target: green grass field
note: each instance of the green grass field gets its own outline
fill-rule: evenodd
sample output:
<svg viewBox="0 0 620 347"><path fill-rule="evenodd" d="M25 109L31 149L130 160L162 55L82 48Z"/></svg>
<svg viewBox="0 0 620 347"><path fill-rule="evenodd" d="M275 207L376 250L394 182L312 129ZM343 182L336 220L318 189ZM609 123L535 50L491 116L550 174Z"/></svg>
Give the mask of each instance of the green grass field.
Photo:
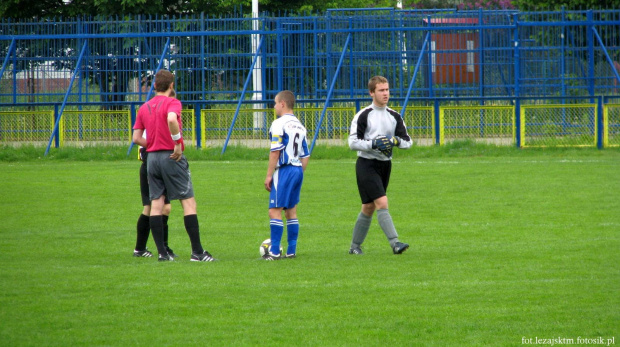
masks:
<svg viewBox="0 0 620 347"><path fill-rule="evenodd" d="M334 150L336 160L323 153L310 161L298 210L301 227L297 259L274 262L259 261L259 243L270 235L266 193L263 187L267 156L250 151L217 160L201 160L196 153L188 153L196 193L203 244L219 261L215 263L190 263L190 248L179 203L175 202L170 220L170 244L181 259L171 264L132 257L136 222L141 210L138 183L138 160L105 158L90 161L52 152L51 159L25 159L4 147L0 153L0 181L2 220L0 227L0 346L232 346L253 345L276 346L425 346L521 346L525 339L555 339L602 338L620 344L620 150L610 149L532 151L455 145L446 149L415 148L395 155L392 178L388 192L392 217L402 240L413 245L404 255L394 256L375 218L361 256L347 255L352 227L360 207L354 176L354 153Z"/></svg>

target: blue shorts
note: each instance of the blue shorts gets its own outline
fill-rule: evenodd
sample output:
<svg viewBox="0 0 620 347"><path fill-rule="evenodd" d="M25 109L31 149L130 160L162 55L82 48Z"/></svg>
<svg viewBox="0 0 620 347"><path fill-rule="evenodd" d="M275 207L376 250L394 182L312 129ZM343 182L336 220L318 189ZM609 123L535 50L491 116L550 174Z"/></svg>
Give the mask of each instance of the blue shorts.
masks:
<svg viewBox="0 0 620 347"><path fill-rule="evenodd" d="M301 166L286 165L277 169L274 173L271 188L269 204L269 208L282 208L287 209L295 207L300 202L300 195L303 179L303 170Z"/></svg>

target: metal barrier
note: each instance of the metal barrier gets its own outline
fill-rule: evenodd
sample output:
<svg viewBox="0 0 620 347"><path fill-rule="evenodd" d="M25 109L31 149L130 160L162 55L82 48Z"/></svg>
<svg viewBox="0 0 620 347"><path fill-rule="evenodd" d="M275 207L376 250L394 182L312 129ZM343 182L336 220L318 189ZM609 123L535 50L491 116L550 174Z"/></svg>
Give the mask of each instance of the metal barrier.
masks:
<svg viewBox="0 0 620 347"><path fill-rule="evenodd" d="M620 88L619 66L620 62L620 10L556 11L546 12L437 10L420 12L404 10L378 11L368 9L355 12L331 11L327 16L236 18L207 18L200 16L177 18L145 17L103 20L88 18L20 21L0 20L0 52L3 52L0 85L0 104L59 102L69 91L68 102L113 103L143 102L150 88L154 71L160 66L176 72L179 97L188 102L211 101L238 101L241 97L245 77L251 73L261 75L260 85L250 87L242 100L257 100L267 103L282 89L291 89L302 99L319 99L327 97L333 80L332 99L367 97L367 80L374 75L384 75L390 80L392 95L399 98L456 97L491 97L504 96L527 97L617 95ZM259 35L263 41L261 52L255 52L252 36ZM73 75L77 78L71 90L66 90ZM254 57L260 58L252 69Z"/></svg>
<svg viewBox="0 0 620 347"><path fill-rule="evenodd" d="M603 111L604 113L604 147L620 147L620 104L606 104Z"/></svg>
<svg viewBox="0 0 620 347"><path fill-rule="evenodd" d="M583 146L592 147L596 147L598 142L597 121L597 104L562 104L560 105L527 105L521 106L521 145L523 147L557 147L561 146L572 147L579 147Z"/></svg>
<svg viewBox="0 0 620 347"><path fill-rule="evenodd" d="M19 143L39 143L43 144L48 139L54 127L55 114L54 110L41 110L37 111L21 110L5 111L0 112L0 143L8 144Z"/></svg>
<svg viewBox="0 0 620 347"><path fill-rule="evenodd" d="M482 106L448 106L440 108L440 121L442 125L440 132L440 144L442 144L448 139L452 140L461 139L473 139L498 144L513 144L515 139L514 106Z"/></svg>
<svg viewBox="0 0 620 347"><path fill-rule="evenodd" d="M568 146L573 147L620 147L620 103L602 104L602 97L595 103L553 103L561 100L555 99L515 100L515 105L477 105L470 100L460 105L454 99L435 100L436 106L412 106L407 108L403 117L409 133L418 145L444 144L455 140L466 139L493 144L532 147ZM194 104L182 111L183 135L187 146L201 147L222 147L231 128L231 144L252 147L268 147L268 130L275 116L273 109L243 108L239 110L236 123L232 123L237 111L233 107L206 109ZM102 143L109 144L125 144L130 142L135 109L130 110L65 110L59 125L59 146L89 145ZM22 110L0 111L0 144L34 143L42 145L53 130L58 108L54 109L35 111ZM346 145L351 122L358 109L354 107L297 107L294 112L308 130L308 136L313 137L318 129L317 143L333 145ZM321 114L325 109L325 121L318 126Z"/></svg>
<svg viewBox="0 0 620 347"><path fill-rule="evenodd" d="M131 117L130 112L125 110L111 111L66 110L59 126L60 142L61 146L71 143L73 145L81 145L103 143L111 143L124 144L131 140Z"/></svg>
<svg viewBox="0 0 620 347"><path fill-rule="evenodd" d="M197 147L220 139L223 123L228 129L226 141L256 140L265 134L270 111L263 111L279 90L292 89L300 102L324 108L304 111L310 134L317 140L344 141L351 112L339 111L336 105L359 108L359 103L368 101L367 80L374 75L383 75L389 79L392 98L404 104L401 110L414 135L425 143L437 143L471 137L488 142L513 143L518 146L549 145L580 145L613 146L617 144L617 108L598 102L596 107L575 110L575 106L539 108L519 104L527 98L573 98L606 99L608 104L620 89L620 10L554 11L541 12L432 10L428 11L358 9L328 12L326 16L296 17L223 18L187 17L181 18L137 17L132 20L104 20L82 18L60 21L39 20L16 22L0 19L0 51L5 52L0 70L0 112L12 112L21 109L38 112L53 104L55 118L51 127L63 127L63 131L50 133L48 145L59 146L61 141L80 142L85 130L93 141L125 141L126 133L120 131L121 124L98 124L104 120L89 120L97 111L134 111L149 95L155 70L163 67L175 72L178 97L196 114L190 119L197 123L184 129ZM241 123L236 124L225 114L203 118L203 113L233 104L238 106L232 117ZM1 142L21 130L19 121L11 120L0 126ZM33 129L22 130L34 141L41 141L34 135L42 130L38 121L32 121ZM79 105L81 114L77 119L63 120L63 111L72 119L75 109L70 105ZM513 133L510 137L509 107L514 106ZM514 101L496 105L489 101L499 99ZM476 98L474 105L463 100ZM550 140L559 136L567 139Z"/></svg>

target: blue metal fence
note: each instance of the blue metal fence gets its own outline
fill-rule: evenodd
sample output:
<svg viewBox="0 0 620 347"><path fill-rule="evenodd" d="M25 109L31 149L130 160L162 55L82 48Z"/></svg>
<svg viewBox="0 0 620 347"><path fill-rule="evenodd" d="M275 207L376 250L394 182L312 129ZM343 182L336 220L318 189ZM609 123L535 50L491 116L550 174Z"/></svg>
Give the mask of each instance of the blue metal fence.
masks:
<svg viewBox="0 0 620 347"><path fill-rule="evenodd" d="M34 109L39 105L59 104L61 109L128 109L144 101L149 93L152 76L159 65L176 72L178 97L196 109L259 105L266 107L280 89L292 89L301 100L314 101L317 107L337 104L350 106L368 101L367 80L375 74L389 78L392 97L402 102L403 114L408 104L432 106L437 98L444 104L454 98L461 105L468 100L475 104L494 104L501 98L531 98L541 103L544 97L564 97L569 104L574 97L612 97L620 94L620 10L558 11L550 12L488 11L361 9L328 10L325 16L237 18L206 18L201 15L181 18L149 17L116 18L103 20L88 18L63 20L13 21L7 19L0 21L0 53L2 60L0 87L0 110ZM263 43L256 62L252 35L260 35ZM260 79L260 84L246 84L249 75Z"/></svg>
<svg viewBox="0 0 620 347"><path fill-rule="evenodd" d="M393 96L404 97L411 85L411 97L560 96L617 95L619 82L612 65L620 60L620 11L570 11L526 13L511 11L463 11L437 10L433 12L385 10L363 11L339 10L320 17L276 17L211 19L202 17L168 18L127 18L103 21L90 19L26 22L0 22L0 52L4 62L0 91L1 105L61 101L66 93L67 83L75 69L80 48L88 41L88 50L77 74L81 77L71 91L69 101L119 103L142 101L146 96L151 77L164 52L163 66L176 72L179 96L184 100L211 102L239 99L252 59L251 33L256 33L265 38L261 59L262 86L248 94L258 93L256 99L270 100L278 90L292 89L303 99L325 98L337 68L347 35L352 35L333 92L333 99L367 97L366 82L371 75L380 74L390 78ZM423 59L419 59L427 32L431 34L430 44ZM413 72L419 60L419 71L412 84ZM252 30L253 20L260 23L258 32ZM166 39L170 39L170 46L164 53Z"/></svg>

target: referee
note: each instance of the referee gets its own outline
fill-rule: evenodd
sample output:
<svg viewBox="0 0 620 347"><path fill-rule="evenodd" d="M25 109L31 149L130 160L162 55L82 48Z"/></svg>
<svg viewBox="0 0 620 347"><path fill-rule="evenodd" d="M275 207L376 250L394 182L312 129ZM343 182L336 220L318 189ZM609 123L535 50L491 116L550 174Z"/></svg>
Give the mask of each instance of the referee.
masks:
<svg viewBox="0 0 620 347"><path fill-rule="evenodd" d="M353 118L348 142L351 149L357 151L356 174L358 189L362 204L361 211L354 226L351 247L348 254L363 254L361 246L367 235L375 210L379 224L389 242L394 254L402 254L410 245L399 241L397 232L388 209L388 199L386 194L391 172L392 147L406 149L411 147L412 141L407 131L401 115L387 106L389 99L389 84L387 78L380 76L374 76L368 82L369 93L373 100L372 104L359 111Z"/></svg>
<svg viewBox="0 0 620 347"><path fill-rule="evenodd" d="M146 148L147 154L147 172L151 205L150 223L151 231L159 253L159 261L170 261L174 259L165 247L162 215L166 197L170 200L180 200L184 213L184 225L190 239L192 250L191 261L215 261L210 253L204 250L201 244L196 204L187 158L183 154L184 146L181 131L182 127L181 116L182 106L180 100L170 97L174 89L174 75L166 70L159 70L155 76L155 84L156 96L142 105L138 111L134 127L133 142ZM147 139L142 138L145 130L149 133Z"/></svg>

